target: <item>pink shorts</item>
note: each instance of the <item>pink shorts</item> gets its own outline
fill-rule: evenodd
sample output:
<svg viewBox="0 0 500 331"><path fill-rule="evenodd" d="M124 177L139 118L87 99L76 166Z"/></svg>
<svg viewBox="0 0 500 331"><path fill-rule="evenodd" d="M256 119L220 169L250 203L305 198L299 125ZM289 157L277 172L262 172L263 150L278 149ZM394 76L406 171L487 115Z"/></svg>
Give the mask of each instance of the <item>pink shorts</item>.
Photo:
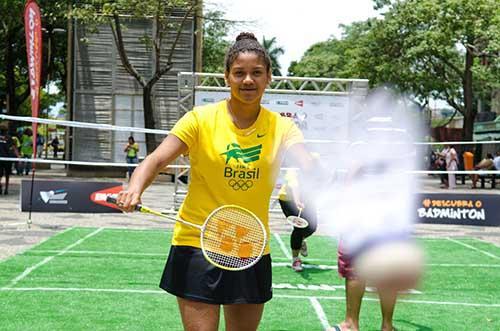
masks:
<svg viewBox="0 0 500 331"><path fill-rule="evenodd" d="M339 245L338 250L337 255L338 253L338 271L339 275L343 278L350 279L355 279L357 278L354 272L352 264L352 259L346 254L342 251L342 248L340 244Z"/></svg>

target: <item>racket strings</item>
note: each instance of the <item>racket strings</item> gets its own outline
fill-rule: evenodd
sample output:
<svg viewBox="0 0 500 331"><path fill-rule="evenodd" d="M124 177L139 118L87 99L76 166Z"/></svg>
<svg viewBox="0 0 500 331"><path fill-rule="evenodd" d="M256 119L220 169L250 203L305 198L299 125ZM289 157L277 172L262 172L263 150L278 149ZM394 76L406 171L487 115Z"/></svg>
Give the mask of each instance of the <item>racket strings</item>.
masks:
<svg viewBox="0 0 500 331"><path fill-rule="evenodd" d="M233 206L229 206L220 209L213 213L206 222L202 237L202 248L205 252L208 258L217 265L230 269L242 269L255 263L261 256L265 246L265 231L261 223L254 215L243 209Z"/></svg>

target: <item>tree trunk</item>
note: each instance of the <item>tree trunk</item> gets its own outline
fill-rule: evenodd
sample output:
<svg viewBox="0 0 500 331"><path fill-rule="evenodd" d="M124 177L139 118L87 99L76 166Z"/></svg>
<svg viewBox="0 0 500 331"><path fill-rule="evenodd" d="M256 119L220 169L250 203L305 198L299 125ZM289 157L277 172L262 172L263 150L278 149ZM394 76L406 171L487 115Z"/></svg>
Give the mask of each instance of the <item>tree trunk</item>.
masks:
<svg viewBox="0 0 500 331"><path fill-rule="evenodd" d="M154 112L152 93L152 87L146 85L143 89L143 102L144 120L145 128L152 129L156 129L155 125ZM152 153L156 147L156 139L155 134L146 133L146 142L147 154Z"/></svg>
<svg viewBox="0 0 500 331"><path fill-rule="evenodd" d="M6 99L7 115L17 115L16 102L16 97L15 93L16 89L16 84L14 66L14 61L13 59L14 55L12 35L11 33L7 33L5 47L6 45L5 54L5 62L6 70L5 68L6 80Z"/></svg>
<svg viewBox="0 0 500 331"><path fill-rule="evenodd" d="M471 50L467 48L465 60L465 67L463 81L464 105L464 119L462 135L462 140L467 141L472 141L473 135L474 122L477 111L473 106L473 89L472 85L473 81L473 74L471 69L473 64L473 55Z"/></svg>

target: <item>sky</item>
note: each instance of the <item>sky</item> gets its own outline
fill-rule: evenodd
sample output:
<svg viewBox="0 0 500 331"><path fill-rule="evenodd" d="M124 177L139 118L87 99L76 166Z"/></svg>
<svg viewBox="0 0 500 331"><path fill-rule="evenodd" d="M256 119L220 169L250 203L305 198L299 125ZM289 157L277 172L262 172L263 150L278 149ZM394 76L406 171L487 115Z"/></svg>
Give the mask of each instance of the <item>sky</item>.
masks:
<svg viewBox="0 0 500 331"><path fill-rule="evenodd" d="M209 9L218 8L226 13L225 19L253 22L244 27L240 27L238 31L233 31L229 37L233 40L239 32L243 30L253 32L260 41L263 35L267 38L276 37L277 44L285 49L285 54L281 56L279 60L283 74L287 73L287 69L291 61L298 61L309 47L318 42L327 40L331 36L338 38L342 35L338 24L347 24L357 21L361 21L378 15L373 8L373 0L351 0L347 1L333 0L309 0L305 1L293 0L204 0L205 5Z"/></svg>

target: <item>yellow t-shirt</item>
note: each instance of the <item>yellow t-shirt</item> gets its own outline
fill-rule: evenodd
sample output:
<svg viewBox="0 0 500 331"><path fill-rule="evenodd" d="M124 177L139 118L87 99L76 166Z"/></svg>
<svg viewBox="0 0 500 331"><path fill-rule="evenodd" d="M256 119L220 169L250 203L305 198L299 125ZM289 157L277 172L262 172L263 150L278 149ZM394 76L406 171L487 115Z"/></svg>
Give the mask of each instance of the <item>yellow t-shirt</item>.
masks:
<svg viewBox="0 0 500 331"><path fill-rule="evenodd" d="M184 115L170 131L188 146L191 169L191 176L187 195L179 211L179 217L184 220L201 225L213 210L223 205L234 204L249 209L259 217L269 234L268 215L269 202L284 153L291 145L303 142L303 135L292 121L262 107L255 123L247 129L238 129L233 123L228 113L225 100L218 103L198 107ZM199 230L177 222L174 228L173 245L200 247ZM265 253L269 252L268 246Z"/></svg>
<svg viewBox="0 0 500 331"><path fill-rule="evenodd" d="M473 170L473 162L474 154L468 151L463 153L464 165L464 169L467 170Z"/></svg>
<svg viewBox="0 0 500 331"><path fill-rule="evenodd" d="M278 196L279 200L286 201L290 201L293 199L293 195L291 189L291 187L298 187L298 174L296 169L289 169L285 172L284 181L284 182L280 189L279 193L278 191Z"/></svg>

